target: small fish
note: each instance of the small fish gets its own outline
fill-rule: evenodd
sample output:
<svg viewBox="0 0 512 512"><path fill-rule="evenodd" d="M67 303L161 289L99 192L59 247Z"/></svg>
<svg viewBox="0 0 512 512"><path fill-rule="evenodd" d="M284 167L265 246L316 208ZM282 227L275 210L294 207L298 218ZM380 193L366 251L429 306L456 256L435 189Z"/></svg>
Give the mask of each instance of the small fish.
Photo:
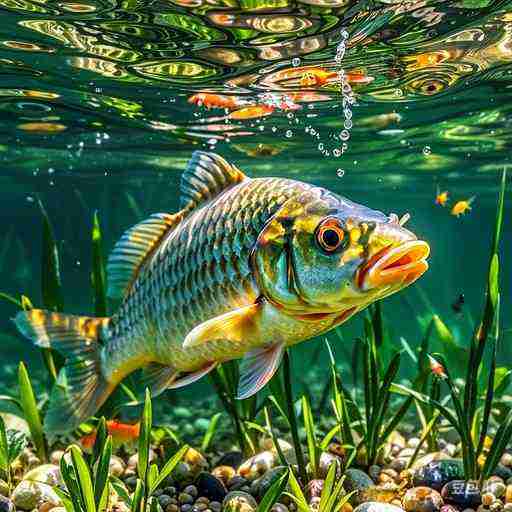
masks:
<svg viewBox="0 0 512 512"><path fill-rule="evenodd" d="M475 196L473 196L466 200L461 200L456 203L453 207L451 211L451 214L457 217L458 217L465 214L472 209L471 206L475 198Z"/></svg>
<svg viewBox="0 0 512 512"><path fill-rule="evenodd" d="M452 309L455 313L459 314L462 312L462 308L465 303L465 297L463 293L460 293L456 300L451 304Z"/></svg>
<svg viewBox="0 0 512 512"><path fill-rule="evenodd" d="M333 71L327 71L321 68L310 68L303 73L300 79L300 85L304 87L320 87L326 84L330 80L337 80L338 76L338 73Z"/></svg>
<svg viewBox="0 0 512 512"><path fill-rule="evenodd" d="M447 375L444 366L440 363L433 357L430 355L428 355L430 366L431 372L438 377L442 379L446 379Z"/></svg>
<svg viewBox="0 0 512 512"><path fill-rule="evenodd" d="M392 112L370 116L363 118L358 121L358 126L370 127L380 129L386 128L390 125L396 123L396 124L401 123L402 117L399 113Z"/></svg>
<svg viewBox="0 0 512 512"><path fill-rule="evenodd" d="M140 435L140 423L133 424L123 423L116 420L107 420L106 425L107 433L112 436L113 443L117 445L124 444L136 441ZM97 433L96 429L89 434L83 436L80 440L81 445L86 449L92 449L96 440Z"/></svg>
<svg viewBox="0 0 512 512"><path fill-rule="evenodd" d="M188 100L188 102L199 106L203 106L209 109L214 108L236 109L248 104L248 102L234 95L226 95L210 93L198 93L191 96Z"/></svg>
<svg viewBox="0 0 512 512"><path fill-rule="evenodd" d="M265 105L256 105L247 107L231 112L226 117L231 120L244 120L257 118L269 115L273 113L275 109L275 106Z"/></svg>
<svg viewBox="0 0 512 512"><path fill-rule="evenodd" d="M251 178L215 153L195 151L182 177L180 193L181 210L174 214L157 213L126 231L114 248L107 265L109 298L122 300L116 313L110 318L92 318L36 309L19 312L14 321L22 334L39 346L56 349L67 358L53 391L45 418L46 430L57 433L71 431L96 412L126 376L139 369L144 369L144 386L151 388L153 396L194 382L225 361L241 359L238 398L243 399L255 394L270 380L279 367L286 348L336 328L370 304L396 292L416 281L428 268L429 245L401 225L397 215L388 216L319 187L304 182L282 178Z"/></svg>
<svg viewBox="0 0 512 512"><path fill-rule="evenodd" d="M444 207L447 203L449 199L449 192L447 191L440 191L439 187L437 187L436 197L435 200L435 204Z"/></svg>

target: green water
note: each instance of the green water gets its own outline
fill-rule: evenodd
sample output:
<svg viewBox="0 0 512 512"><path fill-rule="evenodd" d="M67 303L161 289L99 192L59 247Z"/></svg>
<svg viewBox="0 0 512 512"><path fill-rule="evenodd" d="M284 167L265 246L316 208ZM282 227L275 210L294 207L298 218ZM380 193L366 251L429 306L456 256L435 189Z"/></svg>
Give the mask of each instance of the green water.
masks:
<svg viewBox="0 0 512 512"><path fill-rule="evenodd" d="M422 335L418 320L436 311L451 328L458 344L466 347L475 321L480 315L500 173L510 162L512 115L512 3L481 0L396 2L327 0L240 0L110 1L0 0L0 208L3 228L0 234L0 291L29 297L36 306L41 303L41 217L36 198L45 204L58 240L66 312L92 314L90 231L93 213L98 210L107 251L127 228L152 213L177 211L180 174L194 149L213 150L239 165L249 176L287 176L318 184L373 208L413 216L408 226L432 246L431 268L418 284L384 301L383 308L395 347L402 348L401 337L416 348ZM37 380L45 380L39 353L18 336L10 320L17 308L9 303L0 302L0 384L12 391L17 363L24 360ZM504 330L500 344L500 364L511 365L512 200L508 187L502 250L502 321ZM293 351L297 382L321 382L325 375L326 358L317 341L301 345ZM348 116L343 110L339 80L312 84L307 74L344 69L357 104L350 107L352 126L345 137L339 137ZM348 371L354 338L361 334L361 318L352 319L339 330L344 340L329 334L340 361ZM239 106L229 109L207 109L187 101L201 90L229 96ZM449 213L456 201L475 196L471 212L459 219ZM334 63L343 27L350 35L340 65ZM450 204L444 208L434 203L437 188L450 191ZM176 394L192 398L198 387L210 391L206 381ZM242 119L246 106L269 115ZM459 315L451 306L462 293L466 300ZM413 365L404 355L403 376L411 376Z"/></svg>

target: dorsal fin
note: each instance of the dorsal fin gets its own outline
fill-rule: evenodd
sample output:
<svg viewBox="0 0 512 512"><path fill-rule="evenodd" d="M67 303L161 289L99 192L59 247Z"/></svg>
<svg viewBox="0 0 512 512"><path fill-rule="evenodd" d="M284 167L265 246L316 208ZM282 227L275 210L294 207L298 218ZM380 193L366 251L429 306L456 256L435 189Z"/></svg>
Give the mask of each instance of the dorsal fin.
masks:
<svg viewBox="0 0 512 512"><path fill-rule="evenodd" d="M154 214L127 230L116 244L108 260L107 268L108 282L107 296L116 299L120 299L125 295L134 281L141 267L146 260L166 234L170 230L183 219L183 212L172 215L163 213Z"/></svg>
<svg viewBox="0 0 512 512"><path fill-rule="evenodd" d="M189 210L196 207L199 204L205 202L214 197L230 186L240 182L247 178L243 172L220 156L212 152L195 151L187 167L182 176L181 183L181 200L180 207Z"/></svg>

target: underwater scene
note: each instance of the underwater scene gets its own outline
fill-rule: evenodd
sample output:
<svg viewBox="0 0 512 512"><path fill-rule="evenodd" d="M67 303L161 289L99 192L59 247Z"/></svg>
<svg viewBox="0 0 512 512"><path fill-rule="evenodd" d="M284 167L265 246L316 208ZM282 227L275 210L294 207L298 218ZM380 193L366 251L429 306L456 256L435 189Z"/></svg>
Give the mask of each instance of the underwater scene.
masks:
<svg viewBox="0 0 512 512"><path fill-rule="evenodd" d="M512 2L497 0L0 0L0 273L0 512L512 512L512 94Z"/></svg>

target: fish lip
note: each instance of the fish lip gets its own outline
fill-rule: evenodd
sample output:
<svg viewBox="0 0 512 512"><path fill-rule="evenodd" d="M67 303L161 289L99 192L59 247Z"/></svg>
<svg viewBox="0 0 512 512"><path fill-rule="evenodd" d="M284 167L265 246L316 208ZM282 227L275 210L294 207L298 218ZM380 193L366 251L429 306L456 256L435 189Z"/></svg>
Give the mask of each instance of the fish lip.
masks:
<svg viewBox="0 0 512 512"><path fill-rule="evenodd" d="M417 280L429 268L427 260L430 253L430 247L425 241L419 240L411 240L396 246L390 245L381 250L368 261L359 271L357 277L357 284L361 290L366 291L379 287L393 285L397 285L406 286Z"/></svg>

